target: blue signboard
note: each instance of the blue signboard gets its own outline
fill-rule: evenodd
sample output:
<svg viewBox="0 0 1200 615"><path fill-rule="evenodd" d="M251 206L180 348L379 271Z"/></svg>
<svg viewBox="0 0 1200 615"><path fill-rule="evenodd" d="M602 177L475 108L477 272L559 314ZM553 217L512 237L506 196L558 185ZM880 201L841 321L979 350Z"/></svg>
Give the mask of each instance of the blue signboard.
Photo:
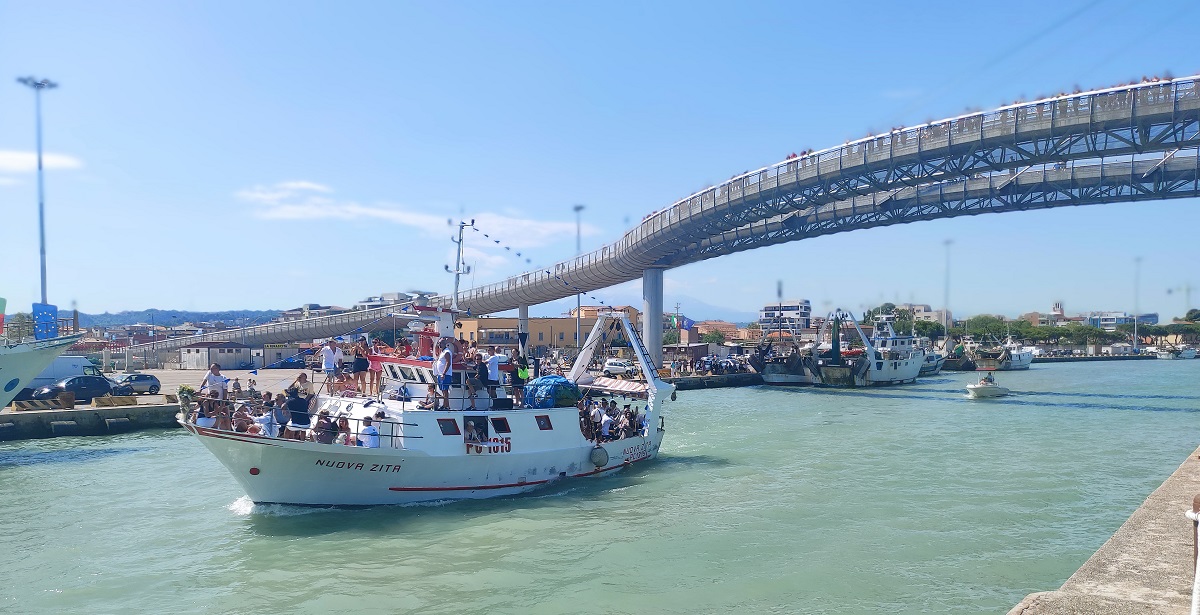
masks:
<svg viewBox="0 0 1200 615"><path fill-rule="evenodd" d="M50 339L58 337L58 315L56 305L34 303L32 309L32 313L34 324L34 334L36 340Z"/></svg>

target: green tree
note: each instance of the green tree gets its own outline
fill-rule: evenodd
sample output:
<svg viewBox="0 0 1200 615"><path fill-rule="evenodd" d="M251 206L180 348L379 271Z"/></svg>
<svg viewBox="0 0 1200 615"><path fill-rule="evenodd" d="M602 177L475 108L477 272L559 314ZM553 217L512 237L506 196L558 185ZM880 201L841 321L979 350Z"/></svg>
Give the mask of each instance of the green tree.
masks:
<svg viewBox="0 0 1200 615"><path fill-rule="evenodd" d="M918 335L934 339L944 336L945 331L941 323L930 321L917 321L913 324Z"/></svg>
<svg viewBox="0 0 1200 615"><path fill-rule="evenodd" d="M5 329L10 337L15 340L21 340L34 337L34 323L31 313L19 312L6 317L5 324Z"/></svg>
<svg viewBox="0 0 1200 615"><path fill-rule="evenodd" d="M989 315L979 315L971 318L966 321L965 326L966 332L971 335L978 337L1003 337L1008 330L1007 324L999 318Z"/></svg>
<svg viewBox="0 0 1200 615"><path fill-rule="evenodd" d="M747 329L759 329L761 328L758 322L752 322L747 325Z"/></svg>
<svg viewBox="0 0 1200 615"><path fill-rule="evenodd" d="M663 338L663 343L667 345L673 345L679 343L680 339L679 331L674 329L664 331Z"/></svg>
<svg viewBox="0 0 1200 615"><path fill-rule="evenodd" d="M705 343L715 343L720 344L725 342L725 336L721 331L715 330L704 334L701 337L701 341Z"/></svg>
<svg viewBox="0 0 1200 615"><path fill-rule="evenodd" d="M1192 322L1200 321L1200 309L1189 309L1183 319Z"/></svg>

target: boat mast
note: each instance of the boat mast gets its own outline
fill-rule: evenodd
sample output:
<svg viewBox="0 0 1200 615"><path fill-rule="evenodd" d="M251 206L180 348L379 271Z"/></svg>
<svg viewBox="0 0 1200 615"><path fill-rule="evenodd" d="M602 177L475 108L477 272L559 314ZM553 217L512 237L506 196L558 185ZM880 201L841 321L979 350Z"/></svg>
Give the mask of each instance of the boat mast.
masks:
<svg viewBox="0 0 1200 615"><path fill-rule="evenodd" d="M471 267L465 265L463 261L463 240L465 227L474 227L474 221L473 219L468 223L464 221L460 221L458 225L458 234L457 239L452 236L451 241L457 244L457 253L455 269L452 270L449 266L445 266L446 272L454 274L454 289L452 297L452 309L457 311L461 276L471 272Z"/></svg>
<svg viewBox="0 0 1200 615"><path fill-rule="evenodd" d="M779 343L782 347L783 340L782 335L782 280L777 280L777 299L778 303L777 310L777 325L778 333L780 338Z"/></svg>

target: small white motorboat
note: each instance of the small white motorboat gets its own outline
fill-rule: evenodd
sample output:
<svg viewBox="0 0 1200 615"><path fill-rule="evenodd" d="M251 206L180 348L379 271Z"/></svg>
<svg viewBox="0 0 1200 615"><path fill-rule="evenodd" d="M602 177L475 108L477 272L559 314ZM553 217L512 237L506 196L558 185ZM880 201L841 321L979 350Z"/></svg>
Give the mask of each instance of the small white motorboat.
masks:
<svg viewBox="0 0 1200 615"><path fill-rule="evenodd" d="M1000 397L1007 396L1010 392L1010 390L995 383L994 377L989 373L977 383L966 385L967 397L971 399L976 399Z"/></svg>

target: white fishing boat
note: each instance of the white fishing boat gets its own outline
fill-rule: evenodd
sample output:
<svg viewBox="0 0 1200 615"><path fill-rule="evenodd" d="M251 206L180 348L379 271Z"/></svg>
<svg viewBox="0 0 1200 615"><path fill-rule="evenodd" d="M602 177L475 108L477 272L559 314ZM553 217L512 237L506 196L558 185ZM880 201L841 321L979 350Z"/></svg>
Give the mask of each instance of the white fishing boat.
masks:
<svg viewBox="0 0 1200 615"><path fill-rule="evenodd" d="M199 426L192 412L196 403L183 399L181 423L225 466L253 502L311 505L373 505L497 497L523 493L564 479L605 475L657 456L664 433L663 406L674 394L674 385L661 381L646 349L624 313L600 314L567 379L597 397L622 398L633 405L639 421L618 440L590 441L581 427L581 411L576 407L518 408L500 391L495 401L483 389L468 394L467 366L455 364L452 377L450 410L431 410L420 403L435 380L429 358L438 340L453 339L453 311L429 308L417 310L412 317L418 324L418 351L411 357L376 356L384 366L385 391L377 397L317 395L309 410L312 415L327 410L334 419L347 417L354 440L361 440L369 446L351 446L273 437ZM622 327L646 380L642 382L606 378L589 373L586 368L616 327Z"/></svg>
<svg viewBox="0 0 1200 615"><path fill-rule="evenodd" d="M939 374L946 360L944 356L936 352L927 351L923 364L919 372L920 377L934 376Z"/></svg>
<svg viewBox="0 0 1200 615"><path fill-rule="evenodd" d="M975 349L973 358L976 364L976 369L982 371L1005 371L1029 369L1033 358L1032 349L1022 346L1009 336L1004 343L991 347L980 346Z"/></svg>
<svg viewBox="0 0 1200 615"><path fill-rule="evenodd" d="M1191 359L1196 357L1196 350L1192 348L1184 346L1172 346L1174 347L1161 348L1157 349L1156 354L1159 359L1171 360L1180 359Z"/></svg>
<svg viewBox="0 0 1200 615"><path fill-rule="evenodd" d="M817 340L823 340L829 333L830 343L813 347L813 363L805 366L812 372L815 383L822 386L845 387L880 386L915 382L925 362L926 351L918 345L914 336L897 334L894 329L895 315L885 314L877 317L872 336L868 337L850 313L837 309L825 320ZM862 347L843 350L840 332L844 322L849 322L861 341Z"/></svg>
<svg viewBox="0 0 1200 615"><path fill-rule="evenodd" d="M50 339L16 343L3 342L0 346L0 408L5 407L47 367L73 344L80 339L83 335L70 335Z"/></svg>
<svg viewBox="0 0 1200 615"><path fill-rule="evenodd" d="M966 385L967 394L968 398L973 399L990 398L1007 396L1011 391L1007 388L996 384L994 379L990 373L976 383Z"/></svg>

